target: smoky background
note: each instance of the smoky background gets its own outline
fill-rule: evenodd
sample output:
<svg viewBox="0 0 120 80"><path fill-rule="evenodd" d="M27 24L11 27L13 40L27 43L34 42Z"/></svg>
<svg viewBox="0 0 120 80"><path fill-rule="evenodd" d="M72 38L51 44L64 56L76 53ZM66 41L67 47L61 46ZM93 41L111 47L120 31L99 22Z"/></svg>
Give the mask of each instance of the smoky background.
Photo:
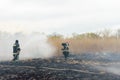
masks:
<svg viewBox="0 0 120 80"><path fill-rule="evenodd" d="M14 42L15 44L15 40L19 40L20 48L21 48L20 57L19 55L20 59L21 60L25 59L40 58L48 58L54 56L55 47L54 47L49 43L47 41L47 37L45 35L38 33L24 34L20 33L10 34L5 32L1 32L0 35L0 61L8 60L12 60L13 56L13 47L12 49Z"/></svg>

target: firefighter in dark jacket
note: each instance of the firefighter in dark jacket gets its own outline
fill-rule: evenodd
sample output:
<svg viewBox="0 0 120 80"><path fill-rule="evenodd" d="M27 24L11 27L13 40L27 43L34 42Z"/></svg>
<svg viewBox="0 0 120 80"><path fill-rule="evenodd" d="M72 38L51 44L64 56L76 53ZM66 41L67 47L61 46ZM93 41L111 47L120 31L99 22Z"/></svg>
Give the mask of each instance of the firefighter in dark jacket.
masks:
<svg viewBox="0 0 120 80"><path fill-rule="evenodd" d="M62 43L63 49L62 47L63 54L65 58L66 61L67 59L67 58L69 55L69 49L68 45L69 47L69 43L65 42L67 43Z"/></svg>
<svg viewBox="0 0 120 80"><path fill-rule="evenodd" d="M15 61L19 59L20 49L19 41L17 40L16 40L13 46L13 61Z"/></svg>

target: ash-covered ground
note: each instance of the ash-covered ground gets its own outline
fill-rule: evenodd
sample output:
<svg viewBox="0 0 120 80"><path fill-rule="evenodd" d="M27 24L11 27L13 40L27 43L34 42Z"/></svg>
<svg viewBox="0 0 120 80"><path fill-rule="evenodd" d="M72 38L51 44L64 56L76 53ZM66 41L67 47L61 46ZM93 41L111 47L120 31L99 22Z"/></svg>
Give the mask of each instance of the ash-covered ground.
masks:
<svg viewBox="0 0 120 80"><path fill-rule="evenodd" d="M119 70L120 66L120 61L119 54L113 54L111 53L107 54L104 53L100 54L84 54L74 55L70 55L67 61L65 61L63 56L59 57L56 57L48 59L33 59L17 61L13 62L14 61L8 61L0 62L0 80L120 80L120 74Z"/></svg>

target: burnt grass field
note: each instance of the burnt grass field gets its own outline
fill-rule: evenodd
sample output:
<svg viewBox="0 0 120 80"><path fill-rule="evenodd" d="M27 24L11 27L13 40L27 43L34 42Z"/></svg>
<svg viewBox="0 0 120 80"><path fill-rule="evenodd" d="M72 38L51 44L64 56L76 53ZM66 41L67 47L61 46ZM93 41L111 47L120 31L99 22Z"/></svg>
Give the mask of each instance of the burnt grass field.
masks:
<svg viewBox="0 0 120 80"><path fill-rule="evenodd" d="M111 54L88 54L70 55L69 58L68 57L67 61L65 61L63 56L50 58L51 59L35 59L23 60L12 62L14 61L6 61L0 62L0 80L120 80L120 76L119 74L115 74L111 72L109 72L103 69L98 69L97 65L98 66L109 66L111 64L119 63L120 59L118 54L114 54L110 53Z"/></svg>

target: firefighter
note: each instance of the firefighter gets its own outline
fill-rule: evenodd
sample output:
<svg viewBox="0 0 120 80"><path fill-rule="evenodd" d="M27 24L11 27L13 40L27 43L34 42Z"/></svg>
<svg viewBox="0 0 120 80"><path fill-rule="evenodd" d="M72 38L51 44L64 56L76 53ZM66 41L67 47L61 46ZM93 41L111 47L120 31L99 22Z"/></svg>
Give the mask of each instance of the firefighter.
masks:
<svg viewBox="0 0 120 80"><path fill-rule="evenodd" d="M19 60L20 48L19 42L20 41L16 40L13 46L13 61Z"/></svg>
<svg viewBox="0 0 120 80"><path fill-rule="evenodd" d="M62 43L63 49L62 47L63 54L65 58L66 61L67 59L67 58L69 55L69 49L68 45L69 47L69 43L65 42L67 43Z"/></svg>

